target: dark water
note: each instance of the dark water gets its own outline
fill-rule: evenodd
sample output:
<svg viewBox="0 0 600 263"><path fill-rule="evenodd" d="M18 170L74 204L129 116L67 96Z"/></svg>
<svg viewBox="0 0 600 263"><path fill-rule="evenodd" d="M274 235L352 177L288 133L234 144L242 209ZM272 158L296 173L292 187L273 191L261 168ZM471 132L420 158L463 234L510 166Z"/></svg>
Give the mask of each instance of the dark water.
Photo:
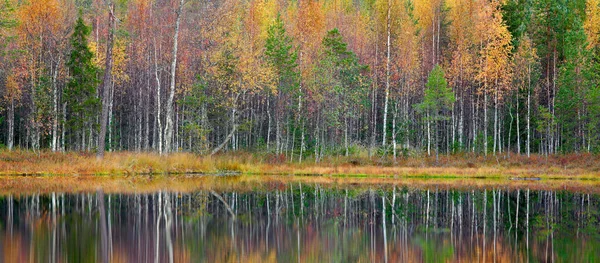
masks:
<svg viewBox="0 0 600 263"><path fill-rule="evenodd" d="M0 262L272 262L449 262L600 262L599 196L585 193L502 189L470 190L434 189L420 190L386 186L366 188L327 187L295 183L245 192L221 192L205 191L190 193L157 192L151 194L55 193L47 195L5 195L0 197Z"/></svg>

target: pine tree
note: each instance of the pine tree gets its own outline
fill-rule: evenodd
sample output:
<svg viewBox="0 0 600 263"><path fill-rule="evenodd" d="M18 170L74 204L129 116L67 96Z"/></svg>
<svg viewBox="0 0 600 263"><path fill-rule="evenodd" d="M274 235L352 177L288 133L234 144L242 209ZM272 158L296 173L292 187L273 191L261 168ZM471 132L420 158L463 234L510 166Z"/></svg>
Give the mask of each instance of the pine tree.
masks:
<svg viewBox="0 0 600 263"><path fill-rule="evenodd" d="M270 25L267 31L267 37L265 47L265 56L274 69L278 79L278 84L280 91L287 92L292 92L298 85L298 80L297 65L298 54L292 43L292 38L287 35L283 22L279 14L274 22L274 23Z"/></svg>
<svg viewBox="0 0 600 263"><path fill-rule="evenodd" d="M296 105L298 106L296 109L298 113L295 118L286 118L299 122L302 94L300 89L299 74L297 68L298 54L292 43L292 38L287 35L284 24L279 14L273 24L271 24L267 30L267 37L265 45L265 53L266 59L272 68L275 76L275 80L277 88L277 93L274 105L275 109L275 129L276 153L279 153L282 143L282 125L284 118L286 108L293 110ZM271 130L271 118L269 115L269 120L267 140L267 148L269 147ZM298 98L297 103L291 103L294 98ZM267 99L272 100L271 96Z"/></svg>
<svg viewBox="0 0 600 263"><path fill-rule="evenodd" d="M441 121L446 120L445 111L451 109L453 104L455 101L455 97L454 93L450 87L448 87L444 71L439 65L435 65L429 75L426 86L423 102L416 105L418 111L426 115L425 120L427 123L428 151L429 156L431 153L431 143L432 139L431 137L432 129L434 129L433 133L437 134L437 130L438 122ZM435 145L437 146L437 135ZM432 128L432 123L434 127Z"/></svg>
<svg viewBox="0 0 600 263"><path fill-rule="evenodd" d="M320 80L320 86L322 86L325 98L333 98L324 102L324 107L329 107L328 116L329 120L336 126L343 124L344 136L345 155L349 155L348 142L348 122L359 116L359 109L366 104L367 100L363 99L369 85L367 78L364 73L369 69L364 65L360 64L358 57L352 51L348 50L347 44L344 40L338 29L333 29L327 33L322 43L324 50L322 58L317 69Z"/></svg>
<svg viewBox="0 0 600 263"><path fill-rule="evenodd" d="M584 107L584 98L587 88L584 73L587 67L589 52L585 49L586 43L585 35L580 23L578 28L567 33L565 40L566 45L564 46L565 62L560 68L558 80L559 84L556 100L556 109L558 122L561 133L561 141L560 150L564 152L580 151L583 147L584 143L580 138L585 138L582 119L585 114Z"/></svg>
<svg viewBox="0 0 600 263"><path fill-rule="evenodd" d="M98 84L97 74L98 70L94 65L92 61L94 55L89 48L87 39L90 33L90 28L86 26L80 14L76 22L70 42L72 47L67 65L70 73L70 79L64 91L64 95L67 106L67 122L71 132L72 139L81 139L79 147L83 147L86 136L93 136L94 132L96 128L95 117L99 110L99 100L96 95L96 88Z"/></svg>

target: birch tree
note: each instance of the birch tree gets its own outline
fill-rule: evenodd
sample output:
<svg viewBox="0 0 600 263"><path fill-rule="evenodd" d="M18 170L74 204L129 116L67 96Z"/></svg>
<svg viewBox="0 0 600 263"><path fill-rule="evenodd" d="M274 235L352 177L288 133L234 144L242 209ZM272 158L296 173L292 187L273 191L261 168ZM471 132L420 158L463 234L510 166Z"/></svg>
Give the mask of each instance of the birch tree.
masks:
<svg viewBox="0 0 600 263"><path fill-rule="evenodd" d="M178 8L176 12L175 30L174 31L173 41L172 58L170 72L170 83L168 97L166 107L166 116L165 133L164 137L165 141L163 153L168 153L172 151L173 136L174 128L174 122L173 118L174 104L175 91L176 79L177 55L178 47L178 40L180 28L180 23L182 15L184 0L180 0Z"/></svg>

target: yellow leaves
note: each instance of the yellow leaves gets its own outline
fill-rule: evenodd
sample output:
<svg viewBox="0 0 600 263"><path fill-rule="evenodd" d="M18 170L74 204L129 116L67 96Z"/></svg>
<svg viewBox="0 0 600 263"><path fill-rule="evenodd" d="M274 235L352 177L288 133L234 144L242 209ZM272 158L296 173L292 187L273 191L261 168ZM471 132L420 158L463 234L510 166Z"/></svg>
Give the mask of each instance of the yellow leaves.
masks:
<svg viewBox="0 0 600 263"><path fill-rule="evenodd" d="M484 11L486 16L480 18L486 19L478 23L487 25L487 28L482 50L480 52L481 60L477 77L490 91L497 91L501 93L503 89L508 89L511 87L510 82L512 75L510 53L512 48L511 41L511 35L503 21L501 12L497 3L492 2Z"/></svg>
<svg viewBox="0 0 600 263"><path fill-rule="evenodd" d="M270 24L275 18L277 13L278 7L277 2L273 0L255 0L250 3L250 7L247 14L245 26L246 26L246 32L248 32L251 37L256 39L257 45L261 45L267 37L267 29Z"/></svg>
<svg viewBox="0 0 600 263"><path fill-rule="evenodd" d="M254 54L251 52L243 52L238 66L241 72L242 78L242 91L250 93L257 93L262 90L266 90L272 93L275 91L275 71L260 59L260 54Z"/></svg>
<svg viewBox="0 0 600 263"><path fill-rule="evenodd" d="M98 68L102 68L104 64L104 56L100 57L100 51L97 42L92 41L88 43L88 45L90 50L94 55L94 57L92 61L94 65Z"/></svg>
<svg viewBox="0 0 600 263"><path fill-rule="evenodd" d="M588 48L591 49L600 45L600 0L587 0L586 5L586 19L584 22L584 29L587 37L588 43Z"/></svg>
<svg viewBox="0 0 600 263"><path fill-rule="evenodd" d="M116 39L114 44L113 51L113 64L112 73L113 79L116 85L121 84L129 80L129 76L127 73L126 69L129 59L127 55L127 44L126 40L120 39ZM90 49L95 56L94 57L93 62L96 67L100 69L103 69L105 65L105 59L106 55L105 51L106 47L104 46L99 47L97 42L92 41L88 44Z"/></svg>
<svg viewBox="0 0 600 263"><path fill-rule="evenodd" d="M538 58L536 49L532 41L528 36L529 35L524 35L519 42L520 43L514 58L514 76L519 89L524 89L529 88L530 83L530 78L532 74L533 68L532 68L536 62Z"/></svg>

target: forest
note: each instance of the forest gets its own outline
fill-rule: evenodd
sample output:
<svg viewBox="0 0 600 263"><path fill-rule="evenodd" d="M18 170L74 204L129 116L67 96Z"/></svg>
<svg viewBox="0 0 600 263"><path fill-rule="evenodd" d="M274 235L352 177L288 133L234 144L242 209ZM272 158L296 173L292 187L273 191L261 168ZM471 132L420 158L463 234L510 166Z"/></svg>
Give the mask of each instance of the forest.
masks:
<svg viewBox="0 0 600 263"><path fill-rule="evenodd" d="M419 156L470 152L479 155L520 154L525 156L600 152L600 0L207 0L0 0L0 148L60 152L88 152L121 151L166 153L189 152L206 155L239 151L271 153L291 161L320 160L326 156L350 156L362 153L371 156Z"/></svg>

